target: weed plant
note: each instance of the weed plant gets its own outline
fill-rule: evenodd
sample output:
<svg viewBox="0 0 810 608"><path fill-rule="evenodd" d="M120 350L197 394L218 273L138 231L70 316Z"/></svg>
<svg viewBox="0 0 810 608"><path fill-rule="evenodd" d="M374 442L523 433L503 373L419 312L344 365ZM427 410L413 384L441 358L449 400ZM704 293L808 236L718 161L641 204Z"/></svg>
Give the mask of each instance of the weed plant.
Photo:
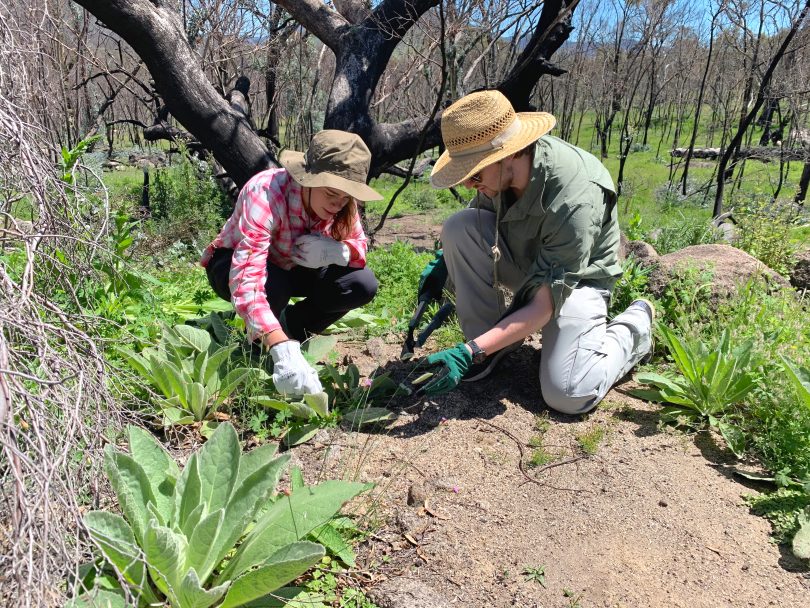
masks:
<svg viewBox="0 0 810 608"><path fill-rule="evenodd" d="M733 211L733 216L737 222L734 245L758 259L770 268L784 275L788 275L795 262L795 255L801 245L787 237L802 219L800 208L791 203L786 203L779 201L774 202L762 197L750 196L746 197L738 196Z"/></svg>
<svg viewBox="0 0 810 608"><path fill-rule="evenodd" d="M192 254L197 254L211 241L231 212L233 204L214 181L210 165L193 157L186 152L182 152L177 163L168 167L155 170L150 190L151 220L148 225L152 243L165 250L173 243L178 242L190 249ZM174 253L185 253L181 250Z"/></svg>

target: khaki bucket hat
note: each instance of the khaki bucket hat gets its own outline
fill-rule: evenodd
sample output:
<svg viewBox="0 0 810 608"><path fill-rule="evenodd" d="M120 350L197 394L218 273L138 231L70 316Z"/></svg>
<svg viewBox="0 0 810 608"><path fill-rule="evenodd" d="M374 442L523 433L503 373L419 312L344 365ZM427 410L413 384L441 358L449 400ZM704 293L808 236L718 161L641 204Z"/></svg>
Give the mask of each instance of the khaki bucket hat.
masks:
<svg viewBox="0 0 810 608"><path fill-rule="evenodd" d="M554 116L545 112L515 112L513 106L500 91L488 90L473 93L461 98L444 111L441 121L442 136L446 149L437 161L431 173L430 183L436 188L446 188L459 184L485 167L516 153L552 130L556 123Z"/></svg>
<svg viewBox="0 0 810 608"><path fill-rule="evenodd" d="M360 201L382 200L384 197L366 184L371 160L371 154L367 146L358 135L340 130L323 130L313 136L306 153L288 150L281 153L279 160L281 164L291 175L296 182L305 187L329 187L342 191Z"/></svg>

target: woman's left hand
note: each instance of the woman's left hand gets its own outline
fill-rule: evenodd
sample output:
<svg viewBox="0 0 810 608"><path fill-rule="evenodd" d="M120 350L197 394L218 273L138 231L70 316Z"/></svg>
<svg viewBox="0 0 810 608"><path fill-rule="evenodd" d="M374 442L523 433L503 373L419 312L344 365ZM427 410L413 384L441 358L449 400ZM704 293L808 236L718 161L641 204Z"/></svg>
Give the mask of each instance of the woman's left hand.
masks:
<svg viewBox="0 0 810 608"><path fill-rule="evenodd" d="M350 259L350 250L346 244L331 238L314 234L307 234L297 238L292 254L292 260L298 265L310 268L318 268L334 264L347 267Z"/></svg>

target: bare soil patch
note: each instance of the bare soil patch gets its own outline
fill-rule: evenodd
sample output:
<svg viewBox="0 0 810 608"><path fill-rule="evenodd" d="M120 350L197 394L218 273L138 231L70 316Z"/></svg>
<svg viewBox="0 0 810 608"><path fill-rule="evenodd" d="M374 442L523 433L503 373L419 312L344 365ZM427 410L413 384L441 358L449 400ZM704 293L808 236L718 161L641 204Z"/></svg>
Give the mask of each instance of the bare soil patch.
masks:
<svg viewBox="0 0 810 608"><path fill-rule="evenodd" d="M491 377L436 399L404 398L390 405L400 416L389 428L368 433L339 429L323 432L316 443L295 449L307 471L319 471L319 476L344 475L375 482L376 507L368 513L377 531L361 545L355 580L384 608L438 608L443 606L600 607L805 607L810 605L810 577L795 559L770 541L768 522L751 514L740 496L758 491L745 486L729 471L732 460L707 437L694 438L658 429L658 408L613 390L595 413L582 420L549 413L541 404L538 376L539 342L536 338L511 355ZM576 437L599 426L606 432L594 455L547 469L521 469L521 450L527 461L538 415L549 416L543 446L563 459L582 456ZM401 345L395 335L388 341L342 342L340 347L367 375L381 365L400 378L408 373L405 365L397 361ZM544 585L523 575L526 568L544 569Z"/></svg>

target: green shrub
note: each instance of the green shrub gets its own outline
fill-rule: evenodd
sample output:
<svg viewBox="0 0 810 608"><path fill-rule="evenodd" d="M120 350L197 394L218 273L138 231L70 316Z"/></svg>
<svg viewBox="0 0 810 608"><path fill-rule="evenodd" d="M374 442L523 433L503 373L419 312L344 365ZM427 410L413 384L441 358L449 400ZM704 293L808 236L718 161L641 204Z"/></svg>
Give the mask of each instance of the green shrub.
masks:
<svg viewBox="0 0 810 608"><path fill-rule="evenodd" d="M751 197L737 203L733 210L733 216L737 223L735 231L735 246L745 251L762 262L770 268L787 276L795 263L795 256L799 245L787 237L791 231L800 221L800 209L791 203L773 202L766 199Z"/></svg>
<svg viewBox="0 0 810 608"><path fill-rule="evenodd" d="M651 267L640 264L632 257L628 257L622 262L623 274L614 287L611 298L609 315L613 317L622 312L627 308L632 301L642 297L650 297L646 290L648 282Z"/></svg>
<svg viewBox="0 0 810 608"><path fill-rule="evenodd" d="M228 423L220 425L201 449L192 454L183 470L149 432L135 427L129 427L130 456L107 446L105 467L124 517L107 511L90 511L83 520L106 565L100 574L92 568L78 587L89 590L70 602L71 607L92 605L93 599L109 602L109 606L126 606L120 584L125 584L140 606L168 604L177 608L207 608L215 604L221 608L241 606L262 598L294 597L299 589L284 587L322 559L326 552L323 545L306 539L323 530L345 502L369 488L370 484L330 481L305 487L299 473L293 475L292 491L285 495L275 495L275 488L289 460L289 455L275 456L275 445L269 444L242 455L235 429ZM103 572L114 568L118 578Z"/></svg>
<svg viewBox="0 0 810 608"><path fill-rule="evenodd" d="M434 256L430 253L417 253L409 243L397 241L387 247L375 249L369 252L367 257L369 266L374 272L379 282L379 289L376 297L366 307L370 312L391 318L391 329L402 332L407 326L407 322L415 308L419 276L425 266Z"/></svg>
<svg viewBox="0 0 810 608"><path fill-rule="evenodd" d="M168 167L155 170L150 188L150 203L153 230L164 237L160 240L171 242L178 241L202 249L219 229L232 211L232 203L215 182L209 164L181 152L177 163Z"/></svg>

